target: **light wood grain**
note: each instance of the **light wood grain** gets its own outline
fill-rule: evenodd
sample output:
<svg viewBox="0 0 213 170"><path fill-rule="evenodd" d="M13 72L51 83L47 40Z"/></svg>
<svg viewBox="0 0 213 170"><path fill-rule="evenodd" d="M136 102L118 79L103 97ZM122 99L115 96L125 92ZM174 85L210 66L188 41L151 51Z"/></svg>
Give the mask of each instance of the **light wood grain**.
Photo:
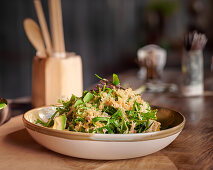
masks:
<svg viewBox="0 0 213 170"><path fill-rule="evenodd" d="M72 53L67 53L67 57L65 58L58 58L50 57L42 61L34 59L33 64L33 84L32 93L33 105L36 107L46 105L56 104L58 99L63 98L69 98L73 94L78 95L76 96L81 96L83 89L83 81L82 64L81 57Z"/></svg>
<svg viewBox="0 0 213 170"><path fill-rule="evenodd" d="M58 99L61 97L61 82L60 77L62 73L61 70L61 59L57 58L50 57L47 61L45 67L45 90L46 88L45 95L45 105L47 105L56 104Z"/></svg>
<svg viewBox="0 0 213 170"><path fill-rule="evenodd" d="M48 56L52 56L52 44L50 36L48 29L47 23L45 17L43 10L42 5L40 0L34 0L34 4L36 11L38 17L42 32L42 34L44 38L45 43L47 50Z"/></svg>
<svg viewBox="0 0 213 170"><path fill-rule="evenodd" d="M29 18L28 18L24 20L24 29L27 36L29 40L37 51L39 56L39 57L44 58L46 57L45 47L42 35L39 27L37 23L33 20Z"/></svg>
<svg viewBox="0 0 213 170"><path fill-rule="evenodd" d="M68 55L66 59L62 59L61 62L61 96L70 96L73 94L80 97L82 95L83 89L83 71L81 58L79 55L71 54L73 53L68 53Z"/></svg>
<svg viewBox="0 0 213 170"><path fill-rule="evenodd" d="M61 4L61 0L48 0L49 10L50 21L51 25L51 29L53 44L54 52L65 53L65 46L64 39L63 24L62 13Z"/></svg>
<svg viewBox="0 0 213 170"><path fill-rule="evenodd" d="M45 71L46 83L45 82L46 96L45 104L48 105L52 104L56 104L58 99L63 98L69 98L73 94L78 95L76 96L81 96L83 89L82 66L81 57L76 55L70 56L69 55L65 58L51 58L47 60Z"/></svg>
<svg viewBox="0 0 213 170"><path fill-rule="evenodd" d="M44 75L45 71L46 59L42 59L36 56L35 56L33 60L32 73L33 74L32 77L32 105L36 107L43 106L45 105L45 73Z"/></svg>

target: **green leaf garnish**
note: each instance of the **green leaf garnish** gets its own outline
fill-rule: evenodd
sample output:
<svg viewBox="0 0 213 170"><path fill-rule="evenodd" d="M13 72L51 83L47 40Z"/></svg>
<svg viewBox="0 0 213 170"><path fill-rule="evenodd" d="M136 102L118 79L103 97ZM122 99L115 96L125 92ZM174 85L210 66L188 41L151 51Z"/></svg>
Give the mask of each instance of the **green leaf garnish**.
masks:
<svg viewBox="0 0 213 170"><path fill-rule="evenodd" d="M83 104L83 101L80 99L76 101L74 105L74 107L78 107L76 106Z"/></svg>
<svg viewBox="0 0 213 170"><path fill-rule="evenodd" d="M117 111L114 107L110 106L104 106L104 107L103 111L109 114L110 115L112 115Z"/></svg>
<svg viewBox="0 0 213 170"><path fill-rule="evenodd" d="M113 84L116 86L120 84L118 83L120 83L117 75L115 74L113 74Z"/></svg>
<svg viewBox="0 0 213 170"><path fill-rule="evenodd" d="M103 80L103 78L102 78L96 74L94 75L101 80Z"/></svg>
<svg viewBox="0 0 213 170"><path fill-rule="evenodd" d="M92 119L93 124L98 121L108 121L109 118L105 117L96 117Z"/></svg>
<svg viewBox="0 0 213 170"><path fill-rule="evenodd" d="M84 97L88 92L89 91L85 90L84 89L82 97L83 96Z"/></svg>
<svg viewBox="0 0 213 170"><path fill-rule="evenodd" d="M95 96L91 93L90 92L86 93L86 94L83 99L84 102L86 103L91 101L94 97Z"/></svg>
<svg viewBox="0 0 213 170"><path fill-rule="evenodd" d="M84 122L85 121L84 118L83 118L79 117L81 118L76 118L74 121L74 123L79 122L79 121Z"/></svg>
<svg viewBox="0 0 213 170"><path fill-rule="evenodd" d="M39 124L40 124L46 127L47 127L47 122L45 122L39 119L38 118L36 122L34 123Z"/></svg>

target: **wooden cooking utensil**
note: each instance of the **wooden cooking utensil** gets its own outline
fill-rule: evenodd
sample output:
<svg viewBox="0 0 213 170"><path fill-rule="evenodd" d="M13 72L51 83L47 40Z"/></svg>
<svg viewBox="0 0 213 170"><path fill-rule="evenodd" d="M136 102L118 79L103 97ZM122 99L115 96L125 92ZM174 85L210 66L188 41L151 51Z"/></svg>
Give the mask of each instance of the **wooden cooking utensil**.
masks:
<svg viewBox="0 0 213 170"><path fill-rule="evenodd" d="M49 0L48 2L49 8L49 12L51 29L53 44L54 52L57 54L65 54L64 34L63 29L62 13L61 4L61 0Z"/></svg>
<svg viewBox="0 0 213 170"><path fill-rule="evenodd" d="M50 36L47 25L45 17L43 10L42 5L40 0L34 0L34 4L38 18L42 33L42 34L44 38L45 43L47 50L48 56L51 56L52 54L52 45Z"/></svg>
<svg viewBox="0 0 213 170"><path fill-rule="evenodd" d="M33 79L32 98L32 102L33 106L38 107L44 105L51 105L57 103L57 100L64 97L66 98L70 98L72 94L79 96L82 94L83 89L82 62L81 57L73 53L66 53L65 49L62 17L61 4L61 0L48 0L50 21L53 49L52 57L49 57L45 59L40 59L36 56L34 57L33 64ZM41 17L41 5L39 0L34 0L35 5L37 9L37 15Z"/></svg>
<svg viewBox="0 0 213 170"><path fill-rule="evenodd" d="M28 18L24 20L24 26L25 32L29 40L34 47L37 51L37 56L39 56L40 58L44 58L48 55L46 55L46 51L44 43L40 29L37 23L33 20L29 18Z"/></svg>

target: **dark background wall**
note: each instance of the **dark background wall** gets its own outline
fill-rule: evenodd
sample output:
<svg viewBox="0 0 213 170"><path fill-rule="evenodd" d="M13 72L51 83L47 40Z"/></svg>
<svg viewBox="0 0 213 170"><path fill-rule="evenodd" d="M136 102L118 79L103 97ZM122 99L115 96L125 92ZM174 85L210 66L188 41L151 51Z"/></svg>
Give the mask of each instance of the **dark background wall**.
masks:
<svg viewBox="0 0 213 170"><path fill-rule="evenodd" d="M136 59L136 52L138 48L150 43L155 43L167 49L168 53L167 66L179 69L180 65L182 48L182 40L183 36L187 31L195 29L205 33L208 37L209 41L205 53L205 67L208 69L210 65L211 51L213 35L212 28L213 23L211 18L213 4L211 0L191 0L187 1L163 0L144 1L138 0L62 0L63 17L65 42L67 51L74 51L82 56L84 73L84 88L91 86L96 80L92 74L96 73L105 77L115 72L121 72L133 68L137 68ZM24 32L23 25L24 18L29 17L38 21L33 4L33 0L9 0L1 2L0 11L0 17L1 21L0 30L0 97L13 98L31 95L31 89L32 61L35 51L27 39ZM43 6L48 22L48 11L47 0L42 0Z"/></svg>

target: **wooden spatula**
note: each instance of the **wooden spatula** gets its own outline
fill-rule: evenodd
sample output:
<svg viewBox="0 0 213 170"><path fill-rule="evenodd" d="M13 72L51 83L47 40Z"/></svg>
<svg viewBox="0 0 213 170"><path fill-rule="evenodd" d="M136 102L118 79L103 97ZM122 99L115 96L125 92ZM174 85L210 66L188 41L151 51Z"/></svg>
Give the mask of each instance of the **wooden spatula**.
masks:
<svg viewBox="0 0 213 170"><path fill-rule="evenodd" d="M48 29L47 23L45 17L42 6L41 0L34 0L34 4L38 18L41 29L41 30L44 40L46 46L46 50L48 54L48 56L52 56L52 44L50 36Z"/></svg>
<svg viewBox="0 0 213 170"><path fill-rule="evenodd" d="M41 57L42 58L48 57L47 56L46 51L43 39L40 28L39 27L37 23L33 20L29 18L28 18L24 20L24 26L25 32L29 40L33 46L37 51L37 56Z"/></svg>
<svg viewBox="0 0 213 170"><path fill-rule="evenodd" d="M61 4L61 0L48 0L49 12L50 22L52 37L54 53L55 53L55 58L57 53L58 55L58 57L64 57L66 56L65 53L66 52L65 47L64 39L63 24L62 13Z"/></svg>

